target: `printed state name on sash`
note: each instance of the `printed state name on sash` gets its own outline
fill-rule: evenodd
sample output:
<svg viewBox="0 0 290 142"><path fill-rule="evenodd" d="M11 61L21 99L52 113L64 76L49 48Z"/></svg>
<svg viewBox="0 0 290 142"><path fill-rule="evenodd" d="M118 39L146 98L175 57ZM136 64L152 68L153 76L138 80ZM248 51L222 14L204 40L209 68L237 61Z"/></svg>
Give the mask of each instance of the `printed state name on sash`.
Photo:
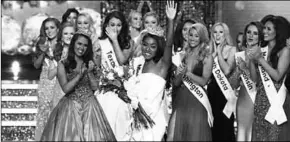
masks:
<svg viewBox="0 0 290 142"><path fill-rule="evenodd" d="M102 56L106 57L105 58L105 60L109 66L110 69L116 69L114 68L119 67L119 64L117 60L116 55L114 51L113 47L110 41L108 40L110 39L106 39L102 40L99 40L99 41L101 48L102 52Z"/></svg>
<svg viewBox="0 0 290 142"><path fill-rule="evenodd" d="M267 97L270 103L270 107L265 117L266 120L272 124L276 123L274 122L276 121L278 125L279 125L287 121L287 117L285 113L283 108L283 104L286 98L287 89L286 88L284 82L285 82L285 78L284 77L282 85L280 88L278 92L277 91L271 78L264 68L260 65L258 67L262 81L266 94ZM261 48L261 50L263 54L264 59L266 60L268 55L268 47L263 47L265 48Z"/></svg>
<svg viewBox="0 0 290 142"><path fill-rule="evenodd" d="M212 127L213 125L214 118L212 113L212 109L207 95L205 91L204 92L203 88L198 85L197 85L194 83L193 82L188 76L184 75L183 78L183 82L184 84L189 90L192 94L193 95L198 99L200 103L204 106L207 111L208 119L209 126Z"/></svg>
<svg viewBox="0 0 290 142"><path fill-rule="evenodd" d="M247 92L249 95L253 103L255 102L256 95L257 91L255 83L252 81L250 77L243 72L240 76L245 87ZM235 57L236 61L238 61L238 57L243 58L241 59L245 60L245 51L241 51L243 52L239 52L235 53Z"/></svg>
<svg viewBox="0 0 290 142"><path fill-rule="evenodd" d="M229 82L224 74L221 69L218 63L218 59L216 58L215 57L213 65L213 69L212 72L215 78L217 83L226 99L227 99L227 102L223 110L223 112L229 119L231 116L231 114L235 112L236 108L237 98L235 94L235 92L232 88Z"/></svg>
<svg viewBox="0 0 290 142"><path fill-rule="evenodd" d="M141 74L144 66L145 60L143 56L139 56L141 57L137 57L132 60L134 61L133 66L135 71L134 74L136 76L140 75L140 72Z"/></svg>

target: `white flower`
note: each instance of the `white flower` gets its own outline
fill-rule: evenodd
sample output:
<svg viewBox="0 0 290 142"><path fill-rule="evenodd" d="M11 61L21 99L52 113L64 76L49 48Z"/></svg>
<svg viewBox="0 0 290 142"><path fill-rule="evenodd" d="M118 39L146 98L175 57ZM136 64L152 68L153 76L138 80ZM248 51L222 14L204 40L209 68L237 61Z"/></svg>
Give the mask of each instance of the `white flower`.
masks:
<svg viewBox="0 0 290 142"><path fill-rule="evenodd" d="M138 107L138 102L139 104L138 98L134 97L129 99L131 99L131 107L136 110Z"/></svg>
<svg viewBox="0 0 290 142"><path fill-rule="evenodd" d="M129 76L133 76L134 72L134 69L133 68L129 68L128 72Z"/></svg>
<svg viewBox="0 0 290 142"><path fill-rule="evenodd" d="M114 80L114 74L111 72L110 71L107 75L107 78L110 80Z"/></svg>
<svg viewBox="0 0 290 142"><path fill-rule="evenodd" d="M127 81L124 81L124 85L125 89L129 92L130 91L135 90L136 85L138 82L138 78L135 76L130 77Z"/></svg>
<svg viewBox="0 0 290 142"><path fill-rule="evenodd" d="M120 78L121 77L124 75L124 70L122 66L118 66L120 67L116 67L115 70Z"/></svg>

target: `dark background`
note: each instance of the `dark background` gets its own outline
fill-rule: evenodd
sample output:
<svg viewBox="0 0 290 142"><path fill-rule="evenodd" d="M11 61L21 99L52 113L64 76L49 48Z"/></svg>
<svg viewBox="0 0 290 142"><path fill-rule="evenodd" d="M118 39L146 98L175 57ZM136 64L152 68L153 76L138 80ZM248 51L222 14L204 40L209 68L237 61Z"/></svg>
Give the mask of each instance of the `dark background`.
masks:
<svg viewBox="0 0 290 142"><path fill-rule="evenodd" d="M2 53L1 54L1 80L13 80L13 73L10 68L12 64L15 60L19 62L20 66L20 71L18 75L18 80L39 80L39 77L41 69L35 69L32 62L32 56L30 55L23 55L19 54L13 55L13 56Z"/></svg>

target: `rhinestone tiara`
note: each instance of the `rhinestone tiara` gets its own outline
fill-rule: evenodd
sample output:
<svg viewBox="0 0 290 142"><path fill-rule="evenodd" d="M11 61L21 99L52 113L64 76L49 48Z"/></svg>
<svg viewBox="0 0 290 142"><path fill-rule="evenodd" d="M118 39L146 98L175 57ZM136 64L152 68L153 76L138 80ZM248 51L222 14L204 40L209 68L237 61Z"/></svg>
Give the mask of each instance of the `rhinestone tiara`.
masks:
<svg viewBox="0 0 290 142"><path fill-rule="evenodd" d="M154 28L153 27L149 27L142 31L142 33L145 33L143 34L148 33L149 33L153 35L159 36L160 37L164 37L164 29L163 31L162 27L158 26Z"/></svg>
<svg viewBox="0 0 290 142"><path fill-rule="evenodd" d="M81 34L86 36L91 37L92 33L88 31L84 30L79 30L74 34Z"/></svg>

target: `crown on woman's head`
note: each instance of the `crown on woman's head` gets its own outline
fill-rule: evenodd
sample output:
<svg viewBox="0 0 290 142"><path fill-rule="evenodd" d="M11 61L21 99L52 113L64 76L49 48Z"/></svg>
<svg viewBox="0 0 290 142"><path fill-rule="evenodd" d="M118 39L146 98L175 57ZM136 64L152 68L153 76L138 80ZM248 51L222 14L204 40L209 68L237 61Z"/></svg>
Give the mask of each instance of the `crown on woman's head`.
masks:
<svg viewBox="0 0 290 142"><path fill-rule="evenodd" d="M81 34L86 36L91 37L92 33L87 30L88 31L84 30L79 30L74 34Z"/></svg>
<svg viewBox="0 0 290 142"><path fill-rule="evenodd" d="M159 36L160 37L164 37L164 29L163 31L162 27L158 26L156 27L148 27L142 32L147 33L149 33L153 35Z"/></svg>

